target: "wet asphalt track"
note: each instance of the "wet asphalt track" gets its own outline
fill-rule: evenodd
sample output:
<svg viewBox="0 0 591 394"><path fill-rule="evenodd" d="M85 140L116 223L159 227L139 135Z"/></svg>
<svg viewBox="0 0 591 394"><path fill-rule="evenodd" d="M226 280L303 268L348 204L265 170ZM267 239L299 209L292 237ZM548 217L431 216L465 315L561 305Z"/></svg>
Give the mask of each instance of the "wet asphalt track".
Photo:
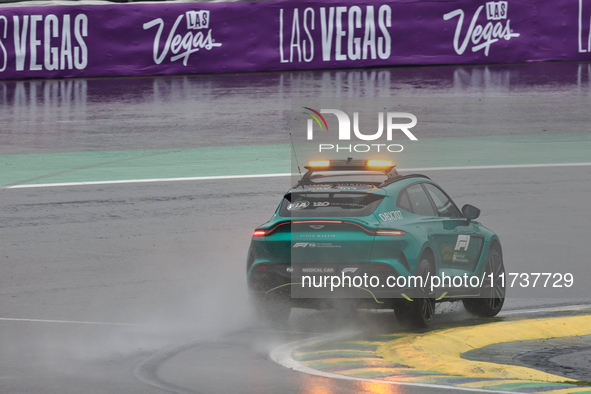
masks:
<svg viewBox="0 0 591 394"><path fill-rule="evenodd" d="M256 181L214 181L1 190L3 212L0 223L2 273L0 280L0 392L95 393L158 393L165 389L180 392L390 392L388 388L307 376L274 365L266 355L275 345L334 330L330 317L311 312L295 312L288 333L271 333L256 326L245 299L244 260L252 229L268 217L290 182L286 177ZM0 154L19 153L178 148L227 145L286 143L284 115L290 111L290 97L344 95L358 96L425 95L464 97L537 96L531 107L552 105L555 113L542 112L531 117L559 117L565 127L555 132L589 132L564 114L589 108L589 68L587 64L541 65L458 68L436 68L271 74L161 78L7 82L0 83ZM458 204L471 203L483 209L481 221L502 235L507 270L525 271L579 268L578 283L589 283L588 256L586 232L591 225L591 211L580 206L590 193L591 178L587 168L566 168L439 172L428 173L447 189ZM507 301L507 309L582 302L591 299L583 290L561 292L552 298L516 298ZM499 129L499 135L545 133L524 123L520 127ZM445 136L471 135L469 130L446 125L441 129ZM396 388L396 392L437 392L431 388ZM460 311L438 319L467 318ZM376 317L377 330L389 324ZM496 109L486 116L503 118Z"/></svg>

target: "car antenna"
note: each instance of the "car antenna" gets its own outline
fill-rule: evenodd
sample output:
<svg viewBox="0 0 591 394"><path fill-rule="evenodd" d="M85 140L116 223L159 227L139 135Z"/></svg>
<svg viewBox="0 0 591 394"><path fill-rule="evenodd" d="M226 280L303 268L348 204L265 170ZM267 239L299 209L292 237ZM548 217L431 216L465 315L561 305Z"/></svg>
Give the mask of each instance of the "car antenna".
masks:
<svg viewBox="0 0 591 394"><path fill-rule="evenodd" d="M292 148L296 162L299 174L300 175L301 175L301 171L300 166L298 161L296 152L294 144L293 145L292 133L290 132L289 134Z"/></svg>

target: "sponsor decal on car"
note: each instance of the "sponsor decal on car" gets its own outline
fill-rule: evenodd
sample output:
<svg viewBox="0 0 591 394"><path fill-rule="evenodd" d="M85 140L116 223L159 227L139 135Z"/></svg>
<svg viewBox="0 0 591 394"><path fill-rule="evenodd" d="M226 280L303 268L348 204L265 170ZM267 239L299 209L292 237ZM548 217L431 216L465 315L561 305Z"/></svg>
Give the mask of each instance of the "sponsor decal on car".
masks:
<svg viewBox="0 0 591 394"><path fill-rule="evenodd" d="M290 211L305 209L310 205L310 202L305 200L304 200L292 203L290 203L287 207L287 209Z"/></svg>
<svg viewBox="0 0 591 394"><path fill-rule="evenodd" d="M452 262L459 263L469 263L470 261L467 254L459 251L467 252L470 244L470 235L458 235L456 243L452 257Z"/></svg>
<svg viewBox="0 0 591 394"><path fill-rule="evenodd" d="M302 268L301 272L304 273L334 273L334 268L328 267L321 268L319 267L311 267L309 268Z"/></svg>
<svg viewBox="0 0 591 394"><path fill-rule="evenodd" d="M403 218L401 211L397 210L398 211L391 211L379 214L380 219L385 222L388 221L404 219Z"/></svg>
<svg viewBox="0 0 591 394"><path fill-rule="evenodd" d="M454 250L458 251L463 249L463 250L467 251L469 246L470 240L470 235L458 235L456 244Z"/></svg>
<svg viewBox="0 0 591 394"><path fill-rule="evenodd" d="M343 247L340 245L336 245L332 243L324 242L298 242L294 244L293 248L307 248L305 247L314 248L339 248Z"/></svg>

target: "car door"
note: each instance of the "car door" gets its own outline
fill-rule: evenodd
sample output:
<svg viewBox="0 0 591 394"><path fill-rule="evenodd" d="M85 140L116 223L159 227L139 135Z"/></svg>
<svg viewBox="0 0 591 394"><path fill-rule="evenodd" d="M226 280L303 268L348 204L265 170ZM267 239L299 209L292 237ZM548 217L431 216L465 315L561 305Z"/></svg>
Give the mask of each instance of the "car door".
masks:
<svg viewBox="0 0 591 394"><path fill-rule="evenodd" d="M479 225L475 222L470 222L462 216L460 211L448 195L440 188L434 184L426 182L423 185L441 222L441 226L438 231L433 233L432 237L441 254L441 267L440 271L450 276L463 276L465 273L471 276L475 269L481 253L484 242L484 237L480 232Z"/></svg>
<svg viewBox="0 0 591 394"><path fill-rule="evenodd" d="M416 229L424 236L431 241L433 241L433 235L441 233L442 229L441 219L437 214L430 199L422 185L422 181L408 186L399 193L397 202L397 206L402 209L419 216L414 216L414 221L408 224L412 226L416 225ZM440 266L438 257L436 264L439 271ZM437 253L436 249L434 252Z"/></svg>

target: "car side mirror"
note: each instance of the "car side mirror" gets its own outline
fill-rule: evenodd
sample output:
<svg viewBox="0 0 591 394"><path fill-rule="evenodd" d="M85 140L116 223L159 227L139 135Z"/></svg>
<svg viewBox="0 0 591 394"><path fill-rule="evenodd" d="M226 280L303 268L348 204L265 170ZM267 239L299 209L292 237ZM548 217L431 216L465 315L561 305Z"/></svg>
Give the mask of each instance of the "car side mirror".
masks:
<svg viewBox="0 0 591 394"><path fill-rule="evenodd" d="M468 222L479 217L480 213L480 209L479 209L474 206L469 204L465 204L462 208L462 213L465 218L468 219Z"/></svg>

